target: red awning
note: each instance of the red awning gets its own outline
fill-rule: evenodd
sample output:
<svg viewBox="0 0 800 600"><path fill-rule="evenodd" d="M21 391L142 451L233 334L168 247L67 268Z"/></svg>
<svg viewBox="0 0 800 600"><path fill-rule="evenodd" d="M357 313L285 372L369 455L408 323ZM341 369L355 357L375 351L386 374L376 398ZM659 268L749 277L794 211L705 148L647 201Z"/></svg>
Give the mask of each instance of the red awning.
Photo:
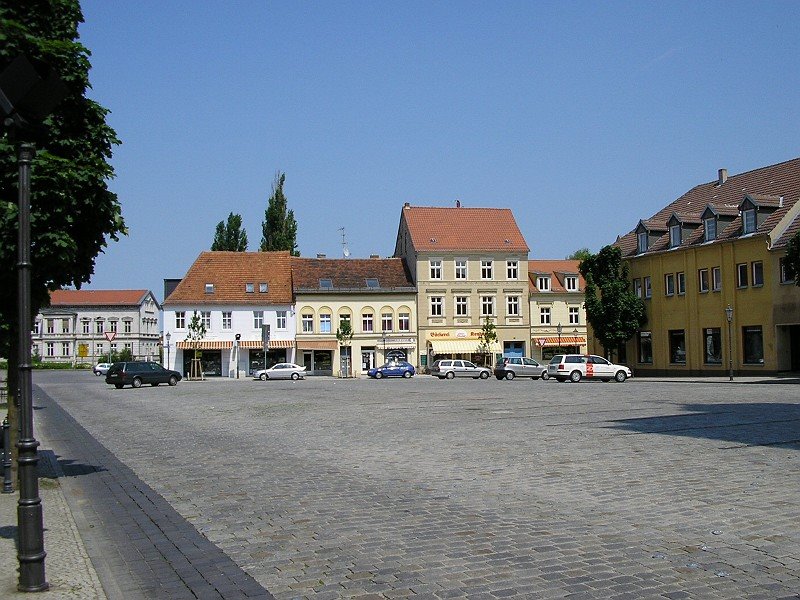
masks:
<svg viewBox="0 0 800 600"><path fill-rule="evenodd" d="M584 337L566 336L559 337L544 337L532 338L538 347L558 347L559 345L564 346L577 346L586 344L586 340Z"/></svg>
<svg viewBox="0 0 800 600"><path fill-rule="evenodd" d="M181 341L177 343L177 348L183 350L191 350L195 349L200 350L218 350L231 349L234 344L230 341L203 341L197 342Z"/></svg>
<svg viewBox="0 0 800 600"><path fill-rule="evenodd" d="M294 347L294 340L269 340L269 349L286 349ZM263 349L263 344L261 340L244 340L239 343L240 348L245 349Z"/></svg>

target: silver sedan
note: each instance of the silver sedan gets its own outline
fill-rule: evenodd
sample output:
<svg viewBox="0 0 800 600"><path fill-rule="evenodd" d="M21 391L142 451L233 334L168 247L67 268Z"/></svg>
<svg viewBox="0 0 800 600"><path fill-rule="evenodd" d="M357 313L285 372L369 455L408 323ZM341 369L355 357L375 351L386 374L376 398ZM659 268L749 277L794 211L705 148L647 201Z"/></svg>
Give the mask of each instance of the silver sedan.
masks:
<svg viewBox="0 0 800 600"><path fill-rule="evenodd" d="M257 371L254 376L257 379L264 381L268 379L289 379L296 380L305 378L306 367L291 363L278 363L269 368Z"/></svg>

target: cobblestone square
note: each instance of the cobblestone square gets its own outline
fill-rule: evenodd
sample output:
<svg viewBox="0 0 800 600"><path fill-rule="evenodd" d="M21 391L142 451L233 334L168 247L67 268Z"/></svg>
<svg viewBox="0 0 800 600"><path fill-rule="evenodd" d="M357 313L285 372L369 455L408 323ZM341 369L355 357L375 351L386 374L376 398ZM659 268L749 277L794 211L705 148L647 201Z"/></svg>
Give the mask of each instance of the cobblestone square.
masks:
<svg viewBox="0 0 800 600"><path fill-rule="evenodd" d="M296 382L215 381L181 382L179 386L117 390L86 373L36 372L35 383L204 535L277 598L795 598L800 588L799 385L779 382L631 380L625 383L557 383L553 381L441 381L422 375L407 381L317 378Z"/></svg>

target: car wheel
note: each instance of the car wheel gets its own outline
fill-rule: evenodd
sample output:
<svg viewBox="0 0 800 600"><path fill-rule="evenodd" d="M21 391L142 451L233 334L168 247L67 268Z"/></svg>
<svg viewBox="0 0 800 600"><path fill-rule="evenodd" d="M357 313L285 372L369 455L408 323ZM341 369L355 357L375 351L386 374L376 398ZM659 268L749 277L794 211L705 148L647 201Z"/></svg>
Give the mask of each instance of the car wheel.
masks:
<svg viewBox="0 0 800 600"><path fill-rule="evenodd" d="M378 379L382 378L383 376L383 374L379 371L375 373L375 378Z"/></svg>
<svg viewBox="0 0 800 600"><path fill-rule="evenodd" d="M570 375L570 380L575 383L580 382L580 381L582 377L581 372L577 370L574 370Z"/></svg>
<svg viewBox="0 0 800 600"><path fill-rule="evenodd" d="M292 373L291 378L293 380L298 380L299 378L299 374L297 373Z"/></svg>
<svg viewBox="0 0 800 600"><path fill-rule="evenodd" d="M412 375L410 371L405 371L403 374L403 378L410 378Z"/></svg>
<svg viewBox="0 0 800 600"><path fill-rule="evenodd" d="M550 377L548 372L546 371L545 370L542 374L541 379L546 380L548 380Z"/></svg>
<svg viewBox="0 0 800 600"><path fill-rule="evenodd" d="M488 379L489 375L489 373L485 371L482 371L480 374L480 379Z"/></svg>
<svg viewBox="0 0 800 600"><path fill-rule="evenodd" d="M168 383L171 386L176 386L178 381L177 377L173 375L173 376L170 377Z"/></svg>
<svg viewBox="0 0 800 600"><path fill-rule="evenodd" d="M505 375L505 379L510 381L514 379L515 377L515 373L512 371L507 371Z"/></svg>
<svg viewBox="0 0 800 600"><path fill-rule="evenodd" d="M617 382L622 383L626 381L627 377L625 372L621 370L616 373L614 378Z"/></svg>
<svg viewBox="0 0 800 600"><path fill-rule="evenodd" d="M96 376L100 376L101 374L99 371L94 373Z"/></svg>
<svg viewBox="0 0 800 600"><path fill-rule="evenodd" d="M265 381L267 380L267 376L266 373L262 373L259 378L260 378L261 381Z"/></svg>
<svg viewBox="0 0 800 600"><path fill-rule="evenodd" d="M114 384L116 389L122 389L124 387L123 384Z"/></svg>
<svg viewBox="0 0 800 600"><path fill-rule="evenodd" d="M132 382L132 386L135 388L140 388L142 384L142 382L140 378L139 377L135 377Z"/></svg>
<svg viewBox="0 0 800 600"><path fill-rule="evenodd" d="M455 375L454 372L450 371L451 372L447 372L445 376L448 379L453 379Z"/></svg>

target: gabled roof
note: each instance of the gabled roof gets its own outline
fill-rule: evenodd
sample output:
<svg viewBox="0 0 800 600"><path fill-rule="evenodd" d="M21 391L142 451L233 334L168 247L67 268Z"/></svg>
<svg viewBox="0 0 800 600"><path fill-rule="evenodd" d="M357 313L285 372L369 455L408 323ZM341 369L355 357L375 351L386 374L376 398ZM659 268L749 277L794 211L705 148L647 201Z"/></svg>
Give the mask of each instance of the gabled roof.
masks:
<svg viewBox="0 0 800 600"><path fill-rule="evenodd" d="M720 184L719 179L696 186L666 206L653 216L639 223L661 224L663 230L673 213L689 215L698 220L709 205L721 215L738 215L740 204L749 196L760 207L771 209L768 215L756 230L756 235L767 235L775 227L800 198L800 157L791 160L731 176ZM621 249L623 256L637 256L636 228L617 240L614 245ZM737 216L723 231L718 231L716 241L733 239L741 234L741 216ZM703 239L701 225L682 246L692 243L702 243ZM666 246L660 240L648 249L647 253L664 250ZM778 243L786 238L782 235Z"/></svg>
<svg viewBox="0 0 800 600"><path fill-rule="evenodd" d="M148 296L153 294L148 290L55 290L50 293L50 307L91 306L140 306Z"/></svg>
<svg viewBox="0 0 800 600"><path fill-rule="evenodd" d="M284 305L292 303L291 258L289 251L259 252L204 251L200 254L178 285L165 301L164 305L217 305L221 304L246 305L267 305L271 304ZM260 292L260 283L267 283L267 292ZM213 293L206 293L206 284L213 284ZM253 284L253 292L247 292L246 284Z"/></svg>
<svg viewBox="0 0 800 600"><path fill-rule="evenodd" d="M549 276L551 280L550 284L551 288L550 293L568 293L565 287L565 277L578 275L579 292L585 290L585 281L579 271L580 261L567 259L565 260L528 260L529 282L529 288L531 293L536 294L544 294L549 292L541 292L538 288L538 276L545 275Z"/></svg>
<svg viewBox="0 0 800 600"><path fill-rule="evenodd" d="M510 209L492 208L442 207L416 207L406 204L402 209L400 227L406 227L410 235L413 247L418 252L457 251L502 251L528 253L529 249Z"/></svg>
<svg viewBox="0 0 800 600"><path fill-rule="evenodd" d="M399 258L342 259L312 258L304 258L294 257L292 261L293 280L295 293L338 293L350 291L381 293L402 291L413 292L415 288L408 270L403 259ZM330 280L330 286L321 286L321 280Z"/></svg>

